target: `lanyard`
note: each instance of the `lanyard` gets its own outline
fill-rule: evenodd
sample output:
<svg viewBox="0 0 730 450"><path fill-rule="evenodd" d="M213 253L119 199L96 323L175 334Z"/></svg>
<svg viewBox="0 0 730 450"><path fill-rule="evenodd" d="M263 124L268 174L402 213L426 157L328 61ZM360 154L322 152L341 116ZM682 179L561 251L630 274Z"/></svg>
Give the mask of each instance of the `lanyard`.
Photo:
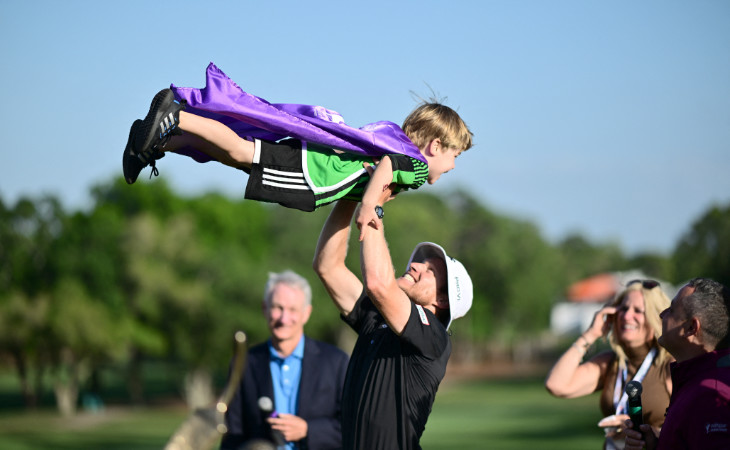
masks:
<svg viewBox="0 0 730 450"><path fill-rule="evenodd" d="M625 413L628 395L622 390L627 377L627 369L624 367L620 375L617 373L614 391L614 398L613 402L616 409L616 415ZM653 347L647 355L641 365L639 369L633 378L633 380L641 382L644 378L648 371L657 353L657 348Z"/></svg>

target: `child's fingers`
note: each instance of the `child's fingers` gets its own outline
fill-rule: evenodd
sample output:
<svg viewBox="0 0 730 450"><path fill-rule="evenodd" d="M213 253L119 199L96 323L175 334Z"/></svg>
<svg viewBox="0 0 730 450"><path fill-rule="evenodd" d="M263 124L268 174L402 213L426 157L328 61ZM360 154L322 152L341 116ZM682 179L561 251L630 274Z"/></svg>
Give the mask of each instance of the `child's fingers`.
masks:
<svg viewBox="0 0 730 450"><path fill-rule="evenodd" d="M359 239L359 241L363 241L365 233L365 231L366 227L362 227L360 230Z"/></svg>
<svg viewBox="0 0 730 450"><path fill-rule="evenodd" d="M380 219L372 219L367 225L371 226L376 230L380 229L382 222ZM359 239L361 242L364 238L365 231L365 227L361 228L359 223L357 227L361 229L360 230Z"/></svg>

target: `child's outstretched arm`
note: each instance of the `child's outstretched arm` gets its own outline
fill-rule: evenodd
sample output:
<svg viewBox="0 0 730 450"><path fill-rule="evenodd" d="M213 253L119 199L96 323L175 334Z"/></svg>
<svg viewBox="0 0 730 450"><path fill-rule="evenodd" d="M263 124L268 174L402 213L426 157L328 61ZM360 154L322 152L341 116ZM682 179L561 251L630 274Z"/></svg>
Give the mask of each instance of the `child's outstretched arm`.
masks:
<svg viewBox="0 0 730 450"><path fill-rule="evenodd" d="M379 205L381 206L390 199L392 192L393 169L390 157L385 157L380 160L371 174L371 178L366 187L362 200L362 204L357 213L356 222L357 226L360 231L359 240L362 241L364 234L364 227L371 224L375 229L379 229L382 223L381 219L377 215L374 208Z"/></svg>

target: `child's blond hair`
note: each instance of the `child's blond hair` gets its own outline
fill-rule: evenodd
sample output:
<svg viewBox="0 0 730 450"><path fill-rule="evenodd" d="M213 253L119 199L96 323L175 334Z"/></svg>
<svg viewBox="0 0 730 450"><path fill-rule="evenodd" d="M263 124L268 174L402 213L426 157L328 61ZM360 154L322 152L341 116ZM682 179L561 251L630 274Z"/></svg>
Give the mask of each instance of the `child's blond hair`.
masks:
<svg viewBox="0 0 730 450"><path fill-rule="evenodd" d="M454 148L460 151L468 150L472 145L472 133L456 111L447 106L437 103L424 102L411 112L404 121L402 128L411 141L421 150L427 146L433 139L440 139L443 148Z"/></svg>

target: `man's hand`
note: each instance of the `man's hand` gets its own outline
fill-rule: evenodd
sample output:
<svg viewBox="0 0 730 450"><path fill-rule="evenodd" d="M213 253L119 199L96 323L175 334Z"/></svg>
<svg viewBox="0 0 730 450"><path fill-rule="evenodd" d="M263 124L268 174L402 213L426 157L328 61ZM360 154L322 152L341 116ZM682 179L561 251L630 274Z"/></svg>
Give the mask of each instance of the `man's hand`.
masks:
<svg viewBox="0 0 730 450"><path fill-rule="evenodd" d="M273 429L280 431L283 435L286 441L295 442L302 440L307 436L308 430L308 425L305 420L297 416L289 414L279 414L279 416L274 418L268 418L267 420Z"/></svg>
<svg viewBox="0 0 730 450"><path fill-rule="evenodd" d="M657 438L651 426L647 424L640 425L641 432L633 430L633 424L631 420L624 421L625 427L624 433L626 438L624 450L641 450L645 448L648 450L654 450L657 444Z"/></svg>
<svg viewBox="0 0 730 450"><path fill-rule="evenodd" d="M382 226L382 220L376 216L375 209L376 205L383 205L388 201L393 198L393 172L392 163L390 158L382 158L374 169L368 162L362 164L369 175L370 180L365 188L361 202L362 205L356 216L356 222L357 226L360 231L359 240L363 240L366 227L371 226L378 231Z"/></svg>

